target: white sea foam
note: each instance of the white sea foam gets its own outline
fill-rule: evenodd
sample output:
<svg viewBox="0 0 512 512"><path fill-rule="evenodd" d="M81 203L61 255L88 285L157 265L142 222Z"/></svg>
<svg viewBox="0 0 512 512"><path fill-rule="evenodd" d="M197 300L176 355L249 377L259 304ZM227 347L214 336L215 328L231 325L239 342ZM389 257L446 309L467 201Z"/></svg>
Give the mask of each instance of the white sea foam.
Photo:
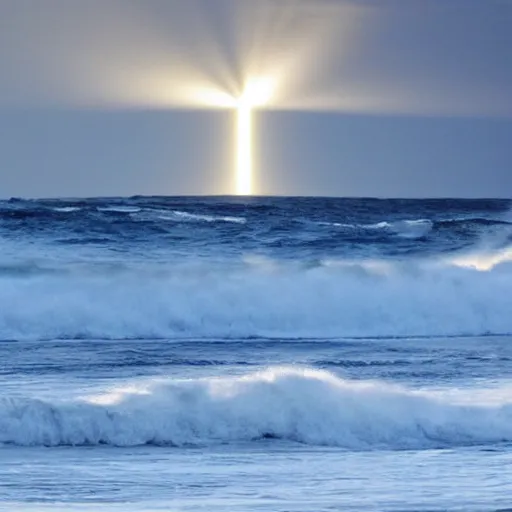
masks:
<svg viewBox="0 0 512 512"><path fill-rule="evenodd" d="M106 212L127 213L136 213L141 211L141 208L133 206L125 206L119 205L121 206L101 207L97 207L97 210L101 212Z"/></svg>
<svg viewBox="0 0 512 512"><path fill-rule="evenodd" d="M451 256L451 262L456 265L486 271L488 271L499 266L512 262L512 248L509 244L510 237L512 233L510 227L506 225L506 229L490 230L482 233L478 241L473 247L462 253Z"/></svg>
<svg viewBox="0 0 512 512"><path fill-rule="evenodd" d="M160 220L173 222L208 223L225 222L229 223L244 224L246 223L246 219L242 217L215 215L198 214L177 210L155 209L149 208L139 212L135 212L130 216L136 221L156 221Z"/></svg>
<svg viewBox="0 0 512 512"><path fill-rule="evenodd" d="M242 217L224 216L213 215L199 214L195 214L187 212L181 211L173 211L172 214L179 219L188 221L213 222L229 222L241 224L246 224L246 219Z"/></svg>
<svg viewBox="0 0 512 512"><path fill-rule="evenodd" d="M329 226L347 229L361 230L380 231L387 232L391 234L405 238L420 238L428 234L433 229L434 223L428 219L417 219L413 220L407 220L388 222L387 220L372 224L356 224L333 222L317 222L318 225Z"/></svg>
<svg viewBox="0 0 512 512"><path fill-rule="evenodd" d="M404 238L419 238L424 236L432 230L434 223L428 219L417 219L415 220L406 220L390 222L384 221L374 224L364 225L361 227L368 229L381 230L385 230L391 233Z"/></svg>
<svg viewBox="0 0 512 512"><path fill-rule="evenodd" d="M452 258L453 263L462 267L474 268L478 270L487 271L491 270L497 266L512 262L512 247L505 247L497 250L485 250L470 252Z"/></svg>
<svg viewBox="0 0 512 512"><path fill-rule="evenodd" d="M398 236L405 238L420 238L424 236L429 233L432 229L434 224L431 220L425 219L420 219L418 220L409 220L398 222L392 223L391 229L396 232Z"/></svg>
<svg viewBox="0 0 512 512"><path fill-rule="evenodd" d="M53 208L52 207L53 211L61 213L70 213L78 211L79 211L83 208L77 207L67 206L69 207L57 207Z"/></svg>
<svg viewBox="0 0 512 512"><path fill-rule="evenodd" d="M249 259L247 264L225 265L198 262L145 270L127 267L121 272L81 272L29 274L22 277L5 274L0 277L0 339L101 338L247 337L252 336L293 337L362 337L512 334L512 267L503 263L482 272L476 268L460 266L458 261L413 263L384 261L321 263L309 266L279 263L259 264Z"/></svg>
<svg viewBox="0 0 512 512"><path fill-rule="evenodd" d="M323 221L319 222L314 223L321 226L330 226L349 229L357 229L361 227L360 225L354 224L336 222L332 222Z"/></svg>
<svg viewBox="0 0 512 512"><path fill-rule="evenodd" d="M438 397L376 382L359 382L341 379L327 372L310 369L272 368L262 372L239 377L179 381L159 380L136 388L115 390L105 395L67 402L48 402L32 399L0 397L0 443L29 446L84 445L98 445L131 446L147 444L184 446L201 444L250 442L264 438L275 438L315 445L329 445L358 450L375 449L416 449L490 444L512 441L512 403L486 405L472 404L460 405Z"/></svg>

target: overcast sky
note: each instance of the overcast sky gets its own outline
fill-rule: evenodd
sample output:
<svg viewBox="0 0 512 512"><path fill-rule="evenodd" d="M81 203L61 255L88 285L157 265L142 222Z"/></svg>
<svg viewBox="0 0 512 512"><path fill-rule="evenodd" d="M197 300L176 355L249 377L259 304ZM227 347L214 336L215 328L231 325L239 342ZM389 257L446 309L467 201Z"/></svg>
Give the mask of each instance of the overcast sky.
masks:
<svg viewBox="0 0 512 512"><path fill-rule="evenodd" d="M255 194L403 197L449 196L512 197L512 2L507 0L15 0L0 0L0 197L36 197L153 194L232 194L234 113L205 105L197 91L208 90L236 94L248 76L266 76L275 81L275 93L267 109L256 112L256 161Z"/></svg>

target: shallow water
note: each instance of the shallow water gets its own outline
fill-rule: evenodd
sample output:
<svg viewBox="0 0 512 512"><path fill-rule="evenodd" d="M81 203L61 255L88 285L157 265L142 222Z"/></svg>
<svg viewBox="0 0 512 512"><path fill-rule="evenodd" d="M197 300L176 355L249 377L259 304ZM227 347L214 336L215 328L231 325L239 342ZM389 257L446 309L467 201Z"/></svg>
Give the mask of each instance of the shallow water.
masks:
<svg viewBox="0 0 512 512"><path fill-rule="evenodd" d="M85 399L98 402L108 408L127 406L131 411L122 419L130 437L114 438L111 446L88 441L85 446L69 446L63 417L58 425L23 401L16 412L0 409L0 436L5 436L6 427L15 415L24 419L16 428L27 432L1 448L0 491L2 510L283 510L295 511L318 510L499 510L509 506L512 493L512 380L506 377L506 364L512 354L510 337L397 340L300 340L280 342L275 340L149 342L77 341L2 343L1 382L4 396L41 399L56 408ZM219 379L247 379L255 388L242 390L243 383L236 383L218 408L196 387ZM91 426L87 411L82 411L81 421L73 420L72 427L86 432ZM196 385L176 403L167 395L190 383ZM347 388L321 406L339 378ZM158 442L144 437L151 420L150 432L160 431L169 437ZM46 432L56 429L53 444L39 434L46 421ZM438 436L425 436L424 429L437 420ZM223 424L227 407L232 409L226 418L240 423L234 430ZM425 399L428 415L417 409L412 399ZM131 407L132 394L143 390L147 393ZM465 406L464 417L444 408ZM482 425L481 407L493 416ZM115 388L127 391L129 398L116 396ZM179 414L179 419L163 426L162 422ZM343 410L329 417L335 404ZM274 426L272 439L264 429ZM266 386L254 381L266 376Z"/></svg>
<svg viewBox="0 0 512 512"><path fill-rule="evenodd" d="M486 449L368 452L351 452L330 448L314 448L296 445L278 446L271 442L263 442L257 446L246 445L200 449L141 448L132 449L75 448L7 450L0 472L2 483L0 488L6 502L1 506L6 510L175 510L183 511L224 510L321 511L325 510L462 511L485 511L510 508L512 472L512 452L506 448L491 450Z"/></svg>

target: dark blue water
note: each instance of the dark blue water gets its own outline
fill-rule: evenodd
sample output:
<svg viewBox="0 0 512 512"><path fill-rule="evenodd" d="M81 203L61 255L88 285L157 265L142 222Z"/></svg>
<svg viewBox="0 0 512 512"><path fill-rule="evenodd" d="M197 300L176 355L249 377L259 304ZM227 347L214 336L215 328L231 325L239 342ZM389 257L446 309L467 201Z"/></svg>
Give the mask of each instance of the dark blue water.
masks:
<svg viewBox="0 0 512 512"><path fill-rule="evenodd" d="M0 258L0 339L97 339L252 338L314 338L497 335L511 333L508 265L512 232L509 200L402 200L294 198L192 198L136 197L68 200L11 200L0 203L0 234L3 249Z"/></svg>
<svg viewBox="0 0 512 512"><path fill-rule="evenodd" d="M105 199L24 201L13 199L0 203L1 234L4 239L15 240L25 237L57 246L93 246L99 249L135 254L139 251L149 252L153 249L165 250L171 255L222 257L236 257L246 253L293 259L309 259L333 257L391 257L428 255L464 249L480 241L483 236L502 231L507 235L512 224L512 217L508 214L511 203L507 200L400 200L309 198L199 198L134 197ZM508 236L504 236L502 244L510 242Z"/></svg>

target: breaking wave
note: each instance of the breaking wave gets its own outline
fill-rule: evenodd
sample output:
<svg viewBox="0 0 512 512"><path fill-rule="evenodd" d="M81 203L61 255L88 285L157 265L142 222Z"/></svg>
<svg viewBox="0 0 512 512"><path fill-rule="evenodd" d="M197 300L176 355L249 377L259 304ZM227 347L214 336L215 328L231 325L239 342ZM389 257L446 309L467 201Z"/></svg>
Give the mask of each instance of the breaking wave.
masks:
<svg viewBox="0 0 512 512"><path fill-rule="evenodd" d="M60 213L71 213L80 211L83 208L72 206L65 206L63 207L56 207L51 209L54 211Z"/></svg>
<svg viewBox="0 0 512 512"><path fill-rule="evenodd" d="M146 209L139 213L135 211L131 216L134 221L156 221L160 220L176 222L205 223L223 222L241 224L246 224L246 219L242 217L216 215L198 214L177 210L153 209Z"/></svg>
<svg viewBox="0 0 512 512"><path fill-rule="evenodd" d="M317 225L330 226L350 230L380 231L387 234L411 239L425 237L434 227L435 223L428 219L419 219L415 220L404 220L388 222L387 220L372 224L356 224L333 222L318 222Z"/></svg>
<svg viewBox="0 0 512 512"><path fill-rule="evenodd" d="M389 222L384 221L376 224L363 226L367 229L383 229L402 237L407 238L419 238L425 236L433 229L434 223L433 221L426 219L420 219L416 220L408 220Z"/></svg>
<svg viewBox="0 0 512 512"><path fill-rule="evenodd" d="M458 404L433 394L395 387L379 382L344 380L324 371L309 369L271 368L262 372L239 377L201 379L185 381L162 380L126 389L115 390L105 395L65 402L55 402L18 398L0 398L0 443L26 446L95 445L127 446L150 445L182 446L248 442L264 439L277 439L314 445L335 446L351 450L392 449L420 449L493 444L512 441L512 403L490 404Z"/></svg>
<svg viewBox="0 0 512 512"><path fill-rule="evenodd" d="M462 217L442 220L435 220L424 218L419 219L384 221L368 224L358 224L338 222L328 222L322 221L315 224L322 226L329 226L349 230L377 232L388 235L411 239L422 238L433 232L441 230L448 230L456 232L466 232L473 231L481 236L485 236L487 230L494 228L512 228L512 223L506 217L498 218Z"/></svg>
<svg viewBox="0 0 512 512"><path fill-rule="evenodd" d="M0 339L94 338L98 339L212 337L260 337L314 338L487 335L512 333L512 282L511 249L487 253L477 253L449 261L412 262L368 261L317 261L313 266L255 259L244 262L219 265L203 262L138 268L127 266L114 271L110 268L79 268L67 272L39 271L37 267L6 268L0 275Z"/></svg>
<svg viewBox="0 0 512 512"><path fill-rule="evenodd" d="M230 222L234 223L243 224L246 222L246 219L241 217L226 216L193 214L188 212L180 211L171 211L172 214L175 220L176 219L188 221L211 222Z"/></svg>
<svg viewBox="0 0 512 512"><path fill-rule="evenodd" d="M97 211L101 212L120 213L127 213L127 214L140 212L141 208L140 207L132 206L126 206L118 205L120 206L116 206L96 207Z"/></svg>

